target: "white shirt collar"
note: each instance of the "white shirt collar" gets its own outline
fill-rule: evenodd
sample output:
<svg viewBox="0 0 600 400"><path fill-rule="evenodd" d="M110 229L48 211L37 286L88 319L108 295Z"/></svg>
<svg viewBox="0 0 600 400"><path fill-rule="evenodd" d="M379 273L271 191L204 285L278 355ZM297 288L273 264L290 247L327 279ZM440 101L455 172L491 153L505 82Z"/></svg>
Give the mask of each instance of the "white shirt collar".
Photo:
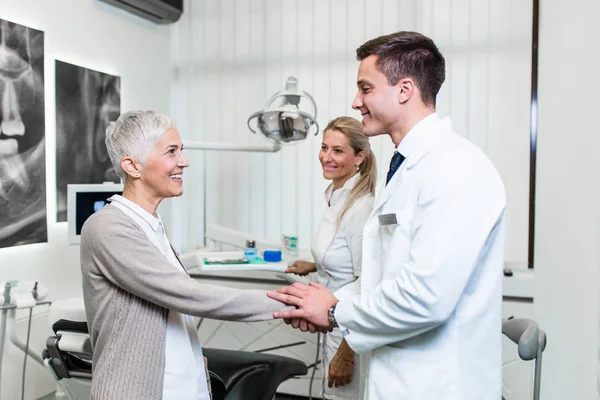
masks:
<svg viewBox="0 0 600 400"><path fill-rule="evenodd" d="M402 140L396 149L400 154L406 158L409 158L411 154L418 150L423 138L423 134L429 131L431 127L437 125L441 120L436 113L432 113L420 121L414 126L409 131Z"/></svg>
<svg viewBox="0 0 600 400"><path fill-rule="evenodd" d="M334 186L333 181L326 189L324 194L325 200L331 206L346 198L347 194L351 191L361 174L358 172L346 181L342 187L334 191Z"/></svg>
<svg viewBox="0 0 600 400"><path fill-rule="evenodd" d="M156 217L152 215L140 206L134 202L120 195L114 195L107 200L114 201L126 207L132 211L150 225L154 232L159 232L163 225L159 214L156 212Z"/></svg>

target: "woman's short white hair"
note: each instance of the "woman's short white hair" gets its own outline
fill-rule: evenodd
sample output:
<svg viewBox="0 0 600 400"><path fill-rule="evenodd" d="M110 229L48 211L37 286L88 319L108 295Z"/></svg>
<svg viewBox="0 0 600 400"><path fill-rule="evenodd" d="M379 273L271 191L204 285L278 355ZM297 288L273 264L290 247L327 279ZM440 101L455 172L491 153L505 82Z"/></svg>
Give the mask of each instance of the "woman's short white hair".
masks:
<svg viewBox="0 0 600 400"><path fill-rule="evenodd" d="M143 164L146 162L147 158L161 136L170 128L175 128L175 125L171 118L163 114L153 111L134 110L121 114L117 120L110 123L106 131L106 135L105 142L110 159L115 170L120 177L125 180L127 176L126 172L121 168L121 160L127 156L131 157Z"/></svg>

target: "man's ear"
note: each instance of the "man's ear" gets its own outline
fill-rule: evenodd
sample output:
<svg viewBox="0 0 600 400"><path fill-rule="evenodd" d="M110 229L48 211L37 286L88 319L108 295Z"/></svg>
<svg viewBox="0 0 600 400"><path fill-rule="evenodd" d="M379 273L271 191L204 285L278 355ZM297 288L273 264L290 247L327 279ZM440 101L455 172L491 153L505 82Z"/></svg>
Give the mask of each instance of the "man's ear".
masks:
<svg viewBox="0 0 600 400"><path fill-rule="evenodd" d="M397 84L398 89L398 100L400 104L406 103L413 95L416 90L417 90L413 80L410 78L405 78L400 80Z"/></svg>
<svg viewBox="0 0 600 400"><path fill-rule="evenodd" d="M121 159L120 165L127 175L133 178L139 178L141 174L142 165L138 161L131 157L126 156Z"/></svg>

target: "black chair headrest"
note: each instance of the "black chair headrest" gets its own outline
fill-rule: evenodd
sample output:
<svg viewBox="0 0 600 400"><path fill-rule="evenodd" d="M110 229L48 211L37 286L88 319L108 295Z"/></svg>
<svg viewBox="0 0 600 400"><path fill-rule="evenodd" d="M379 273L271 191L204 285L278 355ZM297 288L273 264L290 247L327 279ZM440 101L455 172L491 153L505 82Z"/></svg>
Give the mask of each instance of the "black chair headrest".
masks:
<svg viewBox="0 0 600 400"><path fill-rule="evenodd" d="M57 321L52 325L52 329L55 334L59 331L70 331L82 333L89 333L87 322L76 321L72 321L63 319Z"/></svg>

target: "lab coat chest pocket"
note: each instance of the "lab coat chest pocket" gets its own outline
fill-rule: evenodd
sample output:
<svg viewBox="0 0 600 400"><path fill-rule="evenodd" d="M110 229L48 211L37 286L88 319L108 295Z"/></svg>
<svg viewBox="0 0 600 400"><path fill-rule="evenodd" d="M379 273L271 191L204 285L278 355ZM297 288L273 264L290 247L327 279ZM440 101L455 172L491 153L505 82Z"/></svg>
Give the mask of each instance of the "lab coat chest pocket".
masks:
<svg viewBox="0 0 600 400"><path fill-rule="evenodd" d="M397 274L401 266L405 264L408 260L412 237L411 232L412 214L404 211L393 213L393 216L382 218L379 221L383 223L380 225L382 241L382 255L386 255L383 261L383 278L392 278Z"/></svg>

